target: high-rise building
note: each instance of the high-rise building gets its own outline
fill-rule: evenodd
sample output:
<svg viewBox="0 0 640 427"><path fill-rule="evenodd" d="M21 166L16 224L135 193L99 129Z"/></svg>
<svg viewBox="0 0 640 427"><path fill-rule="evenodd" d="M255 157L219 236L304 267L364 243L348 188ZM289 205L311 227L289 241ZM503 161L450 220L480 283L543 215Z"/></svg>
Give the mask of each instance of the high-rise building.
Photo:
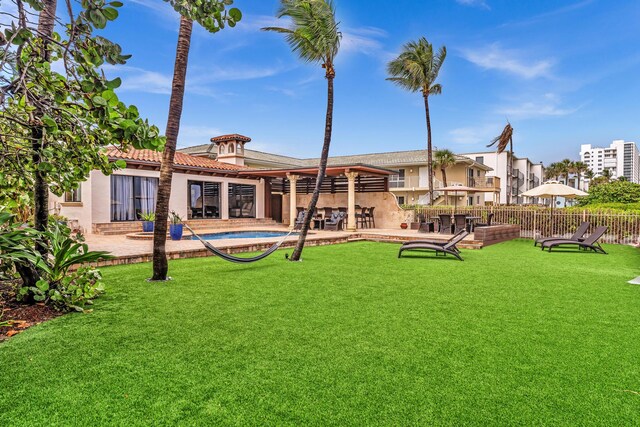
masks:
<svg viewBox="0 0 640 427"><path fill-rule="evenodd" d="M580 156L582 161L587 164L595 176L601 176L605 170L609 170L612 178L624 177L629 181L636 183L640 183L640 152L635 142L631 142L622 140L615 140L607 148L594 147L590 144L585 144L581 145Z"/></svg>

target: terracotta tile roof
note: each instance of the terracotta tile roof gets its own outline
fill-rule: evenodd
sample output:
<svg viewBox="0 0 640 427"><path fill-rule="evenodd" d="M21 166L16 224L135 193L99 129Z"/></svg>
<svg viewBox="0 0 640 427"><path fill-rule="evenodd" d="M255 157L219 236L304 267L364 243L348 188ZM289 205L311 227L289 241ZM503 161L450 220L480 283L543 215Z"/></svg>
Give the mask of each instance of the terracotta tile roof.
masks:
<svg viewBox="0 0 640 427"><path fill-rule="evenodd" d="M198 157L176 151L174 160L175 164L186 167L230 171L234 171L246 169L246 167L224 163L205 157ZM114 159L120 159L141 162L160 164L162 159L162 152L144 149L143 150L133 149L123 152L114 147L110 147L107 152L108 157Z"/></svg>
<svg viewBox="0 0 640 427"><path fill-rule="evenodd" d="M223 135L211 138L211 142L223 142L235 140L245 142L250 142L252 138L238 134L230 134L228 135Z"/></svg>

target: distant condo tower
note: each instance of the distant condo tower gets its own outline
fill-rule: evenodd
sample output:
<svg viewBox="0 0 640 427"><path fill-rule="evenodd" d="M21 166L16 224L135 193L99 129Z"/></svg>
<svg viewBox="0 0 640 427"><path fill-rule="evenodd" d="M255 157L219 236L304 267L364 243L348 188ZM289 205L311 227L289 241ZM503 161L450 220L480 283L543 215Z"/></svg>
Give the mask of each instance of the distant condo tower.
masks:
<svg viewBox="0 0 640 427"><path fill-rule="evenodd" d="M640 183L640 152L635 142L626 142L623 140L614 140L609 147L605 148L594 147L590 144L585 144L581 145L580 156L582 161L587 164L592 172L597 176L601 176L604 170L610 170L613 178L625 177L629 182Z"/></svg>

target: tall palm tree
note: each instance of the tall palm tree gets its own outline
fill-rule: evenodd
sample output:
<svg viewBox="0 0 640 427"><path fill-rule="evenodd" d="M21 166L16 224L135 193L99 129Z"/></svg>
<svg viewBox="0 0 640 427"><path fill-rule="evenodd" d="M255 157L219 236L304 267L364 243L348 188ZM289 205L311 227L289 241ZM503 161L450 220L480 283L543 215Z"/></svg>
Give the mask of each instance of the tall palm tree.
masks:
<svg viewBox="0 0 640 427"><path fill-rule="evenodd" d="M573 170L577 177L577 188L581 190L581 179L585 176L586 176L587 171L590 171L589 166L585 163L581 161L576 161L573 165Z"/></svg>
<svg viewBox="0 0 640 427"><path fill-rule="evenodd" d="M513 137L514 129L508 121L507 124L504 128L501 134L494 138L486 147L490 147L497 144L497 154L504 152L509 145L509 151L507 155L507 178L508 204L512 204L513 193L512 189L513 183L513 162L514 158L513 151Z"/></svg>
<svg viewBox="0 0 640 427"><path fill-rule="evenodd" d="M185 2L181 0L166 0L181 15L176 52L166 132L166 142L161 165L155 213L156 217L154 229L153 252L153 274L151 280L158 281L167 280L168 264L166 253L167 224L169 212L169 205L176 147L182 113L191 38L194 20L200 24L209 31L215 33L224 27L225 23L232 27L242 18L241 12L235 8L225 11L225 6L233 4L233 0L203 0L199 2Z"/></svg>
<svg viewBox="0 0 640 427"><path fill-rule="evenodd" d="M608 168L602 171L601 175L604 179L605 182L610 182L613 175L610 168L609 170Z"/></svg>
<svg viewBox="0 0 640 427"><path fill-rule="evenodd" d="M456 161L455 154L451 150L445 149L440 149L435 151L434 156L434 167L440 168L442 174L443 180L442 180L445 187L448 185L447 180L446 170L450 167L455 165Z"/></svg>
<svg viewBox="0 0 640 427"><path fill-rule="evenodd" d="M295 249L290 259L294 261L299 261L305 244L306 238L321 190L322 183L325 177L332 134L334 94L334 82L335 74L334 63L339 50L342 35L339 30L339 26L335 18L335 7L332 0L281 0L281 6L277 13L278 18L289 17L292 21L290 27L266 27L261 30L284 34L287 42L293 51L305 62L321 64L325 71L325 76L327 80L327 107L325 121L324 139L314 191L305 214L303 223Z"/></svg>
<svg viewBox="0 0 640 427"><path fill-rule="evenodd" d="M433 205L433 158L429 96L442 94L442 85L436 82L440 70L446 57L446 47L442 46L434 55L433 46L426 38L422 37L417 41L411 41L404 45L402 53L388 64L388 73L391 77L386 79L411 92L421 92L424 100L427 128L427 162L429 186L430 204Z"/></svg>
<svg viewBox="0 0 640 427"><path fill-rule="evenodd" d="M545 168L545 179L547 180L551 180L555 179L556 181L560 180L558 178L558 173L559 168L558 167L558 163L554 162L550 164Z"/></svg>
<svg viewBox="0 0 640 427"><path fill-rule="evenodd" d="M572 171L572 166L573 162L569 159L563 159L562 161L558 163L560 172L560 177L561 179L564 175L565 181L564 183L568 185L569 176Z"/></svg>

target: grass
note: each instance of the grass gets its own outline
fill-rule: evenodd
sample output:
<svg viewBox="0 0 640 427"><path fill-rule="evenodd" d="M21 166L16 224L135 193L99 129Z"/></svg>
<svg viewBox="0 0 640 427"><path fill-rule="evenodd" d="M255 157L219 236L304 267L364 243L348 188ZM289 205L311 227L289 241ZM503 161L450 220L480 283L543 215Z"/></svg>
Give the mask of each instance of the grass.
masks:
<svg viewBox="0 0 640 427"><path fill-rule="evenodd" d="M149 264L103 269L109 294L97 301L94 314L70 314L33 328L0 345L0 425L309 425L429 424L448 425L542 424L551 425L635 425L640 407L640 287L625 283L639 274L640 251L631 247L607 246L610 256L571 252L543 253L528 241L512 241L477 251L463 250L464 262L445 259L396 258L398 245L365 242L305 249L303 263L286 263L280 253L258 264L242 266L211 258L174 261L170 266L174 281L163 284L148 284Z"/></svg>

